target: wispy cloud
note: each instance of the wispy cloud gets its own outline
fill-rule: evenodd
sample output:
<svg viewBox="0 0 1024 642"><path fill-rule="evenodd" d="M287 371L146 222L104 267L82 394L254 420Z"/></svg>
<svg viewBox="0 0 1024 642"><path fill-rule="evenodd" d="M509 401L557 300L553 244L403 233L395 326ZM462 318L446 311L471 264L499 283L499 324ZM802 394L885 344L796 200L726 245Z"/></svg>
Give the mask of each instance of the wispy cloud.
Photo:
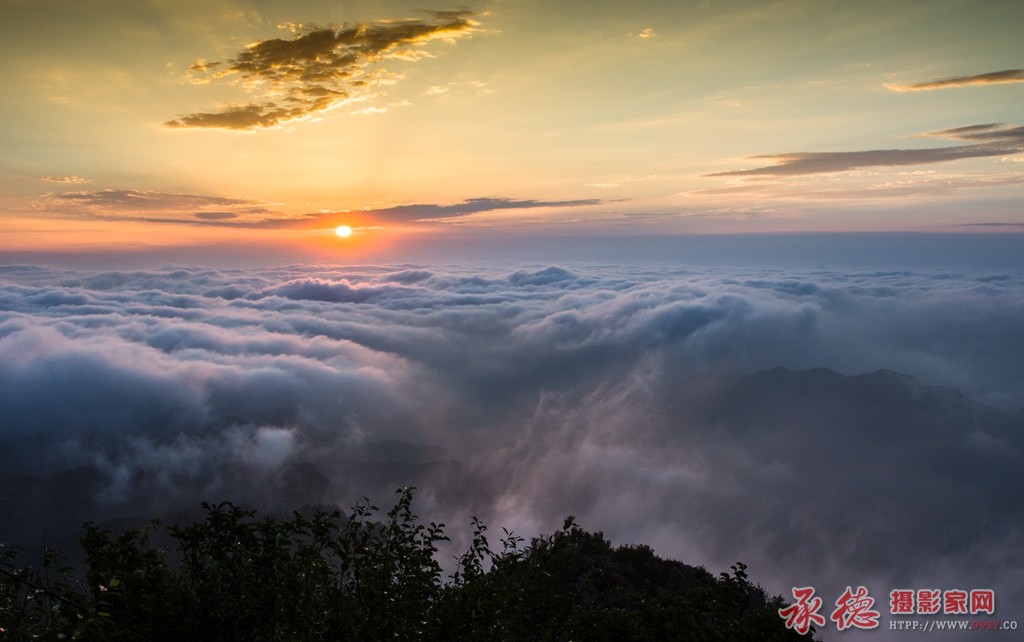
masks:
<svg viewBox="0 0 1024 642"><path fill-rule="evenodd" d="M286 24L295 35L289 39L275 38L254 42L230 61L198 61L189 68L201 82L236 78L249 90L263 92L261 100L230 104L216 111L187 114L167 122L166 126L189 128L217 128L247 130L270 127L323 112L367 89L394 80L394 76L382 69L368 69L371 65L387 60L417 61L432 56L420 47L433 40L455 41L477 31L478 24L469 10L430 12L431 20L412 19L343 26L339 28Z"/></svg>
<svg viewBox="0 0 1024 642"><path fill-rule="evenodd" d="M870 199L895 199L911 197L948 197L982 189L990 189L1024 184L1024 175L1017 173L950 173L912 170L885 176L883 180L871 180L876 177L867 177L866 184L850 185L837 185L827 178L822 181L801 181L797 187L778 181L752 180L728 187L690 192L682 195L724 196L739 195L763 199L794 201L866 201Z"/></svg>
<svg viewBox="0 0 1024 642"><path fill-rule="evenodd" d="M367 115L387 113L389 108L385 107L372 106L366 108L350 112L350 115Z"/></svg>
<svg viewBox="0 0 1024 642"><path fill-rule="evenodd" d="M90 191L80 191L57 194L47 194L34 204L35 210L84 218L132 220L167 223L222 224L232 220L234 225L255 220L265 221L274 212L267 204L256 200L183 193L171 193L147 190L125 189L105 189Z"/></svg>
<svg viewBox="0 0 1024 642"><path fill-rule="evenodd" d="M1006 222L984 222L982 223L977 223L963 224L962 227L980 227L1003 228L1017 228L1024 229L1024 222L1020 223Z"/></svg>
<svg viewBox="0 0 1024 642"><path fill-rule="evenodd" d="M1020 145L1024 145L1024 126L1009 126L998 123L989 123L928 132L921 135L926 137L943 138L970 141L985 141L1006 142L1013 148L1019 149Z"/></svg>
<svg viewBox="0 0 1024 642"><path fill-rule="evenodd" d="M52 197L56 201L76 204L85 207L128 209L140 211L148 211L174 209L183 209L193 207L207 207L211 205L228 206L241 206L250 207L258 202L252 200L182 193L168 193L155 191L126 189L103 189L105 190L72 192Z"/></svg>
<svg viewBox="0 0 1024 642"><path fill-rule="evenodd" d="M902 84L888 83L884 85L887 89L900 92L921 91L970 86L1016 83L1024 82L1024 69L1010 69L1001 71L969 76L954 77L911 84Z"/></svg>
<svg viewBox="0 0 1024 642"><path fill-rule="evenodd" d="M437 204L412 204L365 211L366 215L377 221L396 222L409 222L467 216L475 214L500 210L573 207L602 204L601 199L591 199L556 201L541 201L530 199L493 198L471 198L459 203L443 205Z"/></svg>
<svg viewBox="0 0 1024 642"><path fill-rule="evenodd" d="M413 223L468 216L491 211L575 207L602 204L600 199L551 201L507 198L472 198L452 204L408 204L376 209L331 211L302 214L287 214L276 210L269 204L257 200L205 195L128 189L107 189L46 195L34 204L35 210L84 218L212 226L278 229L332 227L342 223L366 225L396 223Z"/></svg>
<svg viewBox="0 0 1024 642"><path fill-rule="evenodd" d="M76 176L42 176L38 179L47 182L62 184L83 184L90 183L92 179Z"/></svg>
<svg viewBox="0 0 1024 642"><path fill-rule="evenodd" d="M804 175L843 172L866 167L883 166L905 166L938 163L962 159L1024 153L1024 127L995 124L983 124L932 132L923 135L929 137L966 141L970 141L975 144L919 149L887 149L860 151L820 152L792 152L749 157L754 160L775 160L776 164L746 169L712 173L705 176L742 176L749 175L772 176Z"/></svg>
<svg viewBox="0 0 1024 642"><path fill-rule="evenodd" d="M212 211L208 212L199 212L195 213L195 217L202 220L217 221L235 219L240 215L236 212L224 211Z"/></svg>

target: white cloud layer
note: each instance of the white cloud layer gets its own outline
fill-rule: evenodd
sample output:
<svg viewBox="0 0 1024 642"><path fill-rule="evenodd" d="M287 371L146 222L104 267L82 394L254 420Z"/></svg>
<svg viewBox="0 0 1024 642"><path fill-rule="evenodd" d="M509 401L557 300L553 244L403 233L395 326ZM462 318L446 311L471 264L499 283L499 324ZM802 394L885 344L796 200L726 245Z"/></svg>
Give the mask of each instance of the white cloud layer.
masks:
<svg viewBox="0 0 1024 642"><path fill-rule="evenodd" d="M1024 453L1024 277L1015 273L869 272L582 267L539 267L517 270L418 267L288 268L239 271L198 269L89 273L0 266L0 473L6 480L92 468L101 472L89 492L110 514L179 509L203 499L239 498L273 508L312 500L350 504L360 496L412 482L422 486L421 501L451 522L472 513L528 534L552 529L569 513L620 542L648 542L662 553L719 569L741 559L773 590L816 581L824 589L862 582L878 592L903 585L998 589L1008 602L1024 603L1024 576L1007 571L1023 556L1020 458Z"/></svg>

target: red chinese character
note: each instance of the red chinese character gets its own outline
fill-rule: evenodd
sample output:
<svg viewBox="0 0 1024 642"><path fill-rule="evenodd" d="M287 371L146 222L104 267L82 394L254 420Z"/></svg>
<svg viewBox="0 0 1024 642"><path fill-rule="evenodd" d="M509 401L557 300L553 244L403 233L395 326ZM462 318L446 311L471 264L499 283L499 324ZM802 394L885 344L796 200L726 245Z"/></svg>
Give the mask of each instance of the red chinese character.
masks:
<svg viewBox="0 0 1024 642"><path fill-rule="evenodd" d="M975 589L970 592L970 613L973 614L981 613L994 614L994 591L990 589Z"/></svg>
<svg viewBox="0 0 1024 642"><path fill-rule="evenodd" d="M895 589L890 592L890 613L894 615L901 614L914 614L914 591L905 589Z"/></svg>
<svg viewBox="0 0 1024 642"><path fill-rule="evenodd" d="M966 591L956 589L944 591L944 599L943 612L946 614L968 614L967 601L968 595Z"/></svg>
<svg viewBox="0 0 1024 642"><path fill-rule="evenodd" d="M866 587L859 586L855 594L848 585L843 595L836 602L837 608L832 612L830 619L836 623L837 629L841 631L852 626L864 629L872 629L878 627L879 612L872 609L875 599L869 596Z"/></svg>
<svg viewBox="0 0 1024 642"><path fill-rule="evenodd" d="M785 608L778 610L780 616L784 618L786 627L795 630L801 634L806 634L809 630L812 622L820 627L825 625L825 618L817 613L823 602L822 598L814 596L815 589L811 587L792 588L793 594L797 602Z"/></svg>
<svg viewBox="0 0 1024 642"><path fill-rule="evenodd" d="M942 592L938 589L922 589L917 592L917 603L918 601L917 613L924 615L938 614L942 607Z"/></svg>

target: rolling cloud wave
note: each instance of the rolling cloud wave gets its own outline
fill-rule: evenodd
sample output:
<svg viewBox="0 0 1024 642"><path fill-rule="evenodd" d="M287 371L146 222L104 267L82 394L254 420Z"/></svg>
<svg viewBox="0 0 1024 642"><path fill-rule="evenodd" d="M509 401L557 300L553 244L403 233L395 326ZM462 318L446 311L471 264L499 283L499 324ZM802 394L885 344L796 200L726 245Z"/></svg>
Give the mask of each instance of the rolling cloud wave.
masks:
<svg viewBox="0 0 1024 642"><path fill-rule="evenodd" d="M1015 462L1024 451L1020 409L1024 404L1024 280L1018 274L675 269L551 266L515 270L420 267L290 268L241 271L190 269L87 274L22 267L0 267L0 475L54 475L84 467L99 471L92 498L98 506L172 510L205 499L234 496L271 506L310 500L349 504L363 494L409 482L420 483L427 506L456 520L472 512L526 533L548 530L569 512L620 541L649 541L662 553L718 567L741 558L777 584L773 590L823 577L834 585L852 582L997 582L1003 594L1020 596L1024 582L999 566L1019 557L1024 514L1010 501L1022 481ZM943 516L968 508L978 520L942 522Z"/></svg>

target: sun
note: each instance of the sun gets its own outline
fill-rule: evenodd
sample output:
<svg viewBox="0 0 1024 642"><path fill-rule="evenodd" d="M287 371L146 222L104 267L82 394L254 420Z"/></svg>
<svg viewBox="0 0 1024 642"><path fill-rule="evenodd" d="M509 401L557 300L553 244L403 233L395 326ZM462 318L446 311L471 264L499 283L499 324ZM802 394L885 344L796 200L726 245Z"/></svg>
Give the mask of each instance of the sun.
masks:
<svg viewBox="0 0 1024 642"><path fill-rule="evenodd" d="M351 227L347 225L341 225L335 228L335 233L338 237L345 238L352 236L353 231Z"/></svg>

